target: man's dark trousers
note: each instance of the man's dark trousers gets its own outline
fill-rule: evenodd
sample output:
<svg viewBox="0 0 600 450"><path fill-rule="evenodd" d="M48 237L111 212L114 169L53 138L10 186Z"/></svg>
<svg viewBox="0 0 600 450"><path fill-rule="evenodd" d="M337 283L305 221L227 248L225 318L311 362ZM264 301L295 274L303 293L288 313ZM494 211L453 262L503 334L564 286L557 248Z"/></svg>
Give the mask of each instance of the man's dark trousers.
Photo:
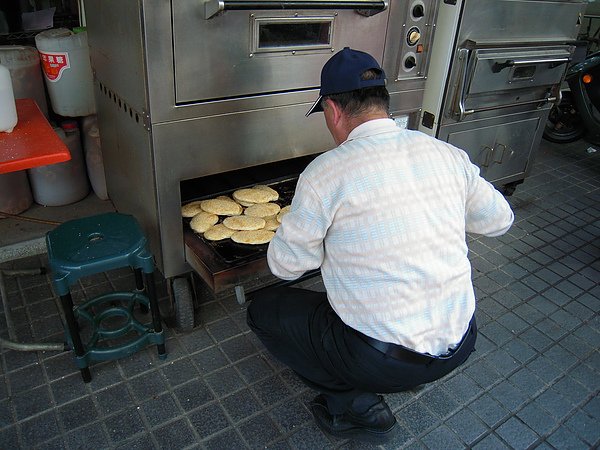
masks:
<svg viewBox="0 0 600 450"><path fill-rule="evenodd" d="M400 359L385 354L365 342L359 333L343 323L329 304L326 293L288 287L277 287L258 292L247 309L247 320L250 327L273 355L297 373L306 384L324 394L330 414L341 414L350 409L365 409L379 400L375 393L389 393L402 391L437 379L445 375L463 363L474 349L476 337L476 327L474 317L471 322L471 326L458 349L449 357L442 359L425 356L421 357Z"/></svg>

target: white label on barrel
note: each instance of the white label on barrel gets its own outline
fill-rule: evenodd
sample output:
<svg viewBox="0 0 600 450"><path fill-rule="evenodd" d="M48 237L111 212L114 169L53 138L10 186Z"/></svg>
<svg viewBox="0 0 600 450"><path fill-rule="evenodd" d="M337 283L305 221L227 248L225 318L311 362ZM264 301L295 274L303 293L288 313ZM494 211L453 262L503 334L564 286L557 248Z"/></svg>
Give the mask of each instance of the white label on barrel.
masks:
<svg viewBox="0 0 600 450"><path fill-rule="evenodd" d="M64 70L70 67L68 52L40 52L40 57L44 73L49 82L55 82L59 81Z"/></svg>

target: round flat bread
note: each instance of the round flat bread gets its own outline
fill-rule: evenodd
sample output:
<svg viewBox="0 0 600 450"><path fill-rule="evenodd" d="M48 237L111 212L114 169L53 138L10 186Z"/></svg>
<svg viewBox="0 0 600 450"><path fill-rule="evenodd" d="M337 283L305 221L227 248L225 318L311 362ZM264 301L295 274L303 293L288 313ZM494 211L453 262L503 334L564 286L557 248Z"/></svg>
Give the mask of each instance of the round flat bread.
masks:
<svg viewBox="0 0 600 450"><path fill-rule="evenodd" d="M237 201L252 203L265 203L269 202L272 197L272 194L265 190L252 188L250 189L241 189L233 192L233 198Z"/></svg>
<svg viewBox="0 0 600 450"><path fill-rule="evenodd" d="M277 220L280 224L284 215L285 216L290 210L291 206L289 205L284 207L283 207L277 215Z"/></svg>
<svg viewBox="0 0 600 450"><path fill-rule="evenodd" d="M181 211L182 217L189 218L193 217L197 214L202 211L201 205L201 201L195 201L193 202L192 202L182 206Z"/></svg>
<svg viewBox="0 0 600 450"><path fill-rule="evenodd" d="M223 224L227 227L233 230L256 230L264 228L266 222L262 218L243 215L236 216L232 216L228 217L223 220Z"/></svg>
<svg viewBox="0 0 600 450"><path fill-rule="evenodd" d="M266 223L264 229L274 231L280 226L280 224L277 220L276 216L275 215L273 216L264 218Z"/></svg>
<svg viewBox="0 0 600 450"><path fill-rule="evenodd" d="M267 217L276 215L281 210L280 206L274 203L259 203L248 207L245 209L244 214L249 216L256 217Z"/></svg>
<svg viewBox="0 0 600 450"><path fill-rule="evenodd" d="M273 231L262 229L257 230L252 230L238 231L233 234L230 238L235 242L245 244L250 244L255 245L269 243L275 234Z"/></svg>
<svg viewBox="0 0 600 450"><path fill-rule="evenodd" d="M213 214L203 211L201 211L193 217L190 223L191 229L198 233L202 233L206 232L209 228L217 223L219 219L217 215Z"/></svg>
<svg viewBox="0 0 600 450"><path fill-rule="evenodd" d="M213 199L205 200L201 202L201 208L206 212L214 214L227 216L240 215L243 209L239 204L234 201L230 199L218 198Z"/></svg>
<svg viewBox="0 0 600 450"><path fill-rule="evenodd" d="M249 206L255 205L255 203L242 201L240 200L235 201L242 206L245 207L251 207Z"/></svg>
<svg viewBox="0 0 600 450"><path fill-rule="evenodd" d="M214 225L207 230L204 234L204 238L211 241L217 241L225 239L230 238L235 231L227 227L221 223L217 223L219 224Z"/></svg>
<svg viewBox="0 0 600 450"><path fill-rule="evenodd" d="M268 192L271 196L272 197L268 200L270 201L274 201L278 200L279 196L278 192L272 188L266 185L257 185L252 188L254 189L259 189Z"/></svg>

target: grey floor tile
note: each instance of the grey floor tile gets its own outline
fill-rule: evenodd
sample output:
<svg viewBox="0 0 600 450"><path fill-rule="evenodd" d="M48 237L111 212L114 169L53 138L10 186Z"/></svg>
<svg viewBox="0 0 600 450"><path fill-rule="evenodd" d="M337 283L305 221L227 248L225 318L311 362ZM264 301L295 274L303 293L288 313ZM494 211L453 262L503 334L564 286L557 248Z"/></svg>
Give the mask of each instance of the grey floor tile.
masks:
<svg viewBox="0 0 600 450"><path fill-rule="evenodd" d="M196 436L193 432L191 426L186 419L180 419L153 430L152 434L154 438L158 443L159 448L164 449L180 449L186 447L197 440Z"/></svg>
<svg viewBox="0 0 600 450"><path fill-rule="evenodd" d="M221 402L225 410L234 422L238 422L257 413L262 410L263 407L254 394L248 389L244 389L221 399Z"/></svg>
<svg viewBox="0 0 600 450"><path fill-rule="evenodd" d="M487 425L482 422L481 419L468 409L462 409L445 421L446 425L452 429L460 438L465 443L469 445L483 437L490 429Z"/></svg>
<svg viewBox="0 0 600 450"><path fill-rule="evenodd" d="M231 428L225 430L204 442L205 447L210 450L221 450L230 448L233 449L242 449L247 447L243 440L235 430Z"/></svg>
<svg viewBox="0 0 600 450"><path fill-rule="evenodd" d="M312 416L302 402L298 398L293 398L277 406L270 410L269 414L274 423L284 432L291 432L297 427L302 426L312 419Z"/></svg>
<svg viewBox="0 0 600 450"><path fill-rule="evenodd" d="M511 417L508 421L499 426L495 431L507 444L514 448L519 449L529 448L539 437L538 435L525 424L515 417Z"/></svg>
<svg viewBox="0 0 600 450"><path fill-rule="evenodd" d="M510 449L511 447L504 443L498 436L494 434L488 435L472 447L473 449L480 450L495 450Z"/></svg>
<svg viewBox="0 0 600 450"><path fill-rule="evenodd" d="M189 357L196 364L201 374L208 374L229 364L229 362L224 354L218 346L213 346L194 354Z"/></svg>
<svg viewBox="0 0 600 450"><path fill-rule="evenodd" d="M189 419L200 439L204 439L209 437L214 434L219 432L231 425L221 406L216 402L196 410L188 414Z"/></svg>
<svg viewBox="0 0 600 450"><path fill-rule="evenodd" d="M507 409L514 413L528 401L528 398L525 392L507 380L504 380L489 390L489 394Z"/></svg>
<svg viewBox="0 0 600 450"><path fill-rule="evenodd" d="M438 426L441 422L427 406L421 401L417 400L399 411L397 415L406 427L408 429L414 434L418 436Z"/></svg>
<svg viewBox="0 0 600 450"><path fill-rule="evenodd" d="M140 405L140 409L143 413L150 427L159 427L164 423L173 420L183 412L176 402L175 397L169 392L168 392L154 396Z"/></svg>
<svg viewBox="0 0 600 450"><path fill-rule="evenodd" d="M530 403L517 413L516 417L517 417L532 430L540 436L548 435L550 431L556 428L557 422L555 418L550 415L543 409L535 403Z"/></svg>
<svg viewBox="0 0 600 450"><path fill-rule="evenodd" d="M591 447L596 447L600 441L600 428L598 425L598 421L581 410L575 413L571 418L566 421L567 427L583 441Z"/></svg>
<svg viewBox="0 0 600 450"><path fill-rule="evenodd" d="M333 448L331 441L312 423L310 423L296 432L288 439L288 440L293 447L299 450L326 449Z"/></svg>
<svg viewBox="0 0 600 450"><path fill-rule="evenodd" d="M204 381L197 379L180 386L173 391L181 406L186 411L190 411L205 404L214 399L214 396Z"/></svg>
<svg viewBox="0 0 600 450"><path fill-rule="evenodd" d="M128 380L129 389L132 391L137 400L142 401L164 392L168 389L168 385L162 373L158 370L152 370L154 371L147 372L141 375Z"/></svg>
<svg viewBox="0 0 600 450"><path fill-rule="evenodd" d="M469 409L483 421L488 427L493 427L502 421L509 413L507 409L489 394L484 394L469 405Z"/></svg>
<svg viewBox="0 0 600 450"><path fill-rule="evenodd" d="M430 432L421 439L424 444L429 448L436 449L448 449L452 448L455 449L464 447L456 433L446 426L441 425Z"/></svg>
<svg viewBox="0 0 600 450"><path fill-rule="evenodd" d="M103 426L100 422L98 422L66 432L65 439L69 448L77 449L92 448L98 449L103 448L107 448L109 445L109 441ZM71 430L71 428L66 428L67 430Z"/></svg>
<svg viewBox="0 0 600 450"><path fill-rule="evenodd" d="M250 447L253 448L263 447L275 440L276 440L280 433L276 426L267 414L263 414L246 421L238 426L241 434Z"/></svg>
<svg viewBox="0 0 600 450"><path fill-rule="evenodd" d="M110 439L114 444L118 444L118 443L131 438L139 433L143 433L146 431L141 417L137 407L131 406L103 420Z"/></svg>
<svg viewBox="0 0 600 450"><path fill-rule="evenodd" d="M245 383L234 367L229 366L205 376L204 379L213 392L219 397L230 394L245 387Z"/></svg>
<svg viewBox="0 0 600 450"><path fill-rule="evenodd" d="M133 399L129 391L126 383L121 383L96 392L94 396L97 404L100 415L109 415L126 408L132 403Z"/></svg>
<svg viewBox="0 0 600 450"><path fill-rule="evenodd" d="M571 449L575 450L579 449L584 450L590 447L584 442L575 434L566 427L560 427L551 435L547 438L547 442L555 448L560 449Z"/></svg>
<svg viewBox="0 0 600 450"><path fill-rule="evenodd" d="M291 392L283 380L279 376L275 376L257 383L252 386L252 389L259 399L265 406L269 406L282 400L290 396Z"/></svg>
<svg viewBox="0 0 600 450"><path fill-rule="evenodd" d="M60 432L60 430L56 416L55 411L49 411L47 412L29 419L22 421L19 425L21 437L23 443L23 447L27 448L31 448L56 437Z"/></svg>

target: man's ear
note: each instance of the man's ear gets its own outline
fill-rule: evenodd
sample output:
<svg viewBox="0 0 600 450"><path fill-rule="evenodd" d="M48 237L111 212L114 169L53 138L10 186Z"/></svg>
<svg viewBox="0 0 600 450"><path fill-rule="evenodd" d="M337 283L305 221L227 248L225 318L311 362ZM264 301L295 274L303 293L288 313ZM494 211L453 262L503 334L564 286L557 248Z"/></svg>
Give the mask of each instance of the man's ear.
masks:
<svg viewBox="0 0 600 450"><path fill-rule="evenodd" d="M332 100L328 98L325 101L332 114L331 115L332 123L336 125L338 125L342 117L342 111L338 104Z"/></svg>

